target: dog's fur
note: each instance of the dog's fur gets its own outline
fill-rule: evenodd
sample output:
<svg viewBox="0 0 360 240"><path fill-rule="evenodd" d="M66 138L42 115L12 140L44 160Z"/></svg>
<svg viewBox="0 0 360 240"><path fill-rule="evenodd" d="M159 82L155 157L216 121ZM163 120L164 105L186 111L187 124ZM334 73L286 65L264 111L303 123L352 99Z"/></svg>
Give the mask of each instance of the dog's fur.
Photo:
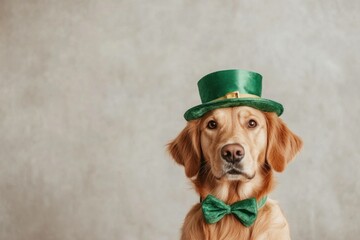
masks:
<svg viewBox="0 0 360 240"><path fill-rule="evenodd" d="M241 106L242 107L222 108L211 111L201 118L190 121L177 138L168 144L168 150L176 162L184 166L186 175L192 182L201 199L211 194L228 204L248 198L254 197L258 200L268 194L274 187L274 180L273 171L282 172L288 163L302 147L302 140L291 132L283 122L275 113L262 112L253 108ZM196 204L186 216L181 235L181 240L209 240L274 239L278 240L285 239L290 239L288 224L279 207L275 201L268 199L264 207L259 209L258 216L254 224L248 228L244 226L232 215L227 215L216 224L207 224L204 220L200 203ZM245 155L239 164L230 164L221 157L221 148L228 144L240 144L244 149ZM213 129L209 128L208 124L211 120L217 122L217 127ZM256 127L249 126L249 120L254 120L258 123ZM234 167L240 174L231 174L227 172Z"/></svg>

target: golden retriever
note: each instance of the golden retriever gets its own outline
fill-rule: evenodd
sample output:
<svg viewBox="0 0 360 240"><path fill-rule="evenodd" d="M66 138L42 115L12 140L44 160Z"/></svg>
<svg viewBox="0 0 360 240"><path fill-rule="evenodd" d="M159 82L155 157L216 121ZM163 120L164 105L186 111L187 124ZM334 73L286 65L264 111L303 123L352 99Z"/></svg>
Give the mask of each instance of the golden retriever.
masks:
<svg viewBox="0 0 360 240"><path fill-rule="evenodd" d="M220 108L207 113L202 118L190 121L180 134L168 146L168 150L176 162L184 166L186 175L192 181L201 200L210 194L230 205L235 202L248 198L254 197L258 200L269 194L274 187L274 181L273 170L281 173L302 147L302 140L289 130L282 120L274 113L263 112L250 107L241 106L239 107ZM257 219L251 227L245 227L232 215L227 215L217 223L209 224L205 222L201 207L201 203L197 203L186 216L182 229L181 240L250 240L272 239L277 240L290 239L288 224L279 207L275 201L268 199L263 207L259 209Z"/></svg>

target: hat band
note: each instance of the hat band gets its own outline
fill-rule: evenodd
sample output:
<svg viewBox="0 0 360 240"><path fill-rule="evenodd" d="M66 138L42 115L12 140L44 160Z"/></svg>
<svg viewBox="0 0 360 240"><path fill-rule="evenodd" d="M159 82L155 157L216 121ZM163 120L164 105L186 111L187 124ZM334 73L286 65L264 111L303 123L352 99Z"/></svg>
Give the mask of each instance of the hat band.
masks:
<svg viewBox="0 0 360 240"><path fill-rule="evenodd" d="M228 93L227 94L223 96L216 99L209 101L211 102L221 100L227 99L242 98L260 98L259 96L251 94L245 94L239 92L239 91L236 91Z"/></svg>

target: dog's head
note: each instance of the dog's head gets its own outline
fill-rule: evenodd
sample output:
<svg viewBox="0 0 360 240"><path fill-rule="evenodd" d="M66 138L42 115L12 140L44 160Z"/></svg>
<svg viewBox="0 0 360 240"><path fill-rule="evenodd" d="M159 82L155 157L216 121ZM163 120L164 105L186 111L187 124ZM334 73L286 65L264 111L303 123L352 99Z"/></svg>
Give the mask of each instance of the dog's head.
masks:
<svg viewBox="0 0 360 240"><path fill-rule="evenodd" d="M292 160L296 154L301 149L302 143L300 138L290 131L280 118L274 113L266 113L250 107L243 107L221 108L209 112L200 119L190 121L177 138L168 145L168 150L177 163L184 165L187 177L192 178L196 177L199 173L201 165L206 165L210 173L216 180L224 180L246 182L251 181L265 166L278 172L282 172L285 168L288 162Z"/></svg>

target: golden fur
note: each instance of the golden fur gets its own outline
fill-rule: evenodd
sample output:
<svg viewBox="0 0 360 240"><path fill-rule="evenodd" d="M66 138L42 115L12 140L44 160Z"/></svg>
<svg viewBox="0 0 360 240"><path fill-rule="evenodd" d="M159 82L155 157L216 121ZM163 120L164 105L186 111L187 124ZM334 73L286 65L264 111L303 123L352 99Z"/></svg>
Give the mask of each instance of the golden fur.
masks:
<svg viewBox="0 0 360 240"><path fill-rule="evenodd" d="M210 112L200 119L190 121L177 138L168 145L168 150L176 162L184 166L186 175L193 183L197 192L203 200L210 193L228 204L252 197L259 199L270 193L274 186L273 170L280 172L284 170L288 162L293 159L297 152L301 149L302 143L299 137L292 133L278 116L274 113L267 113L248 107L234 107L232 108L221 108ZM248 228L244 227L233 215L227 215L221 220L214 224L208 224L204 221L200 203L195 204L186 217L182 229L181 240L221 240L274 239L278 240L285 239L290 239L288 224L279 207L275 201L268 199L264 207L260 209L255 224ZM244 148L245 154L241 162L236 165L241 170L241 174L230 174L226 171L230 165L222 159L220 151L226 144L239 144ZM217 125L215 129L208 128L209 121L215 121ZM253 120L257 123L256 127L249 127L249 120Z"/></svg>

